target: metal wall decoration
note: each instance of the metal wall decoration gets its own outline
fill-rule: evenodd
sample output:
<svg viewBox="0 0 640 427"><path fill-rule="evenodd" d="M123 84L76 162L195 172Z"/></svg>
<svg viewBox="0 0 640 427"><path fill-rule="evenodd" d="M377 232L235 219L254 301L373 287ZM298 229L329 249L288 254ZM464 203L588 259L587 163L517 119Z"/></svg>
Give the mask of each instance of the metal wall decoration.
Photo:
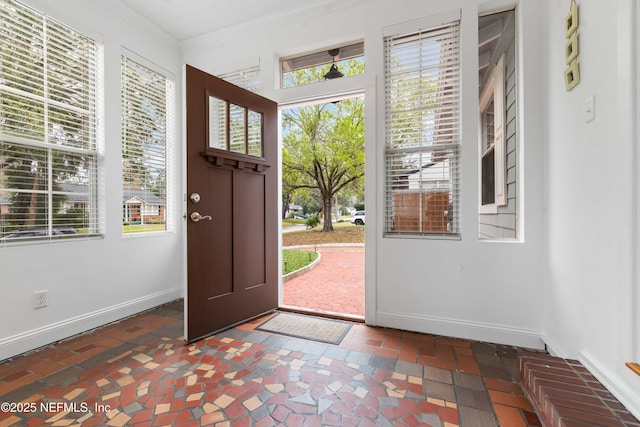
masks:
<svg viewBox="0 0 640 427"><path fill-rule="evenodd" d="M574 87L580 83L580 73L578 61L578 55L579 51L578 44L578 7L575 0L572 0L570 10L565 20L565 26L567 42L566 45L565 54L567 67L564 72L565 84L567 91L571 91Z"/></svg>

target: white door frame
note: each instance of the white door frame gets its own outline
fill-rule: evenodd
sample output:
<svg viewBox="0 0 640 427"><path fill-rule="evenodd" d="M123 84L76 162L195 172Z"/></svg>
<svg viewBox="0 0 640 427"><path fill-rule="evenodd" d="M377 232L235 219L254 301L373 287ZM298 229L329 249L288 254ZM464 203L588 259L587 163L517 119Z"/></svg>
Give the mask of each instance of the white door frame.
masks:
<svg viewBox="0 0 640 427"><path fill-rule="evenodd" d="M632 69L631 82L632 93L631 108L631 123L632 141L634 153L632 170L634 174L633 192L635 199L635 215L633 227L635 231L634 254L632 273L634 288L632 294L634 303L632 313L632 332L634 348L635 362L640 364L640 249L640 135L640 110L639 106L640 94L640 30L635 27L640 21L640 8L634 0L628 0L629 7L632 8L632 22L630 26L633 33L631 39L631 65Z"/></svg>
<svg viewBox="0 0 640 427"><path fill-rule="evenodd" d="M377 204L376 195L376 166L377 162L376 147L376 130L375 119L376 115L375 80L373 76L363 74L346 78L330 80L323 82L290 88L276 90L270 98L276 101L280 107L289 105L302 104L306 102L316 102L320 99L344 96L352 94L364 94L365 98L365 196L366 204L371 207L368 211L365 230L365 322L369 325L376 325L376 231L377 223L375 214ZM280 179L279 200L282 200L281 178L282 174L281 164L278 164L278 171ZM279 294L279 300L282 304L282 282L280 273ZM278 151L282 151L282 139L280 134ZM279 254L282 254L282 241L280 237L279 244ZM282 227L280 218L280 228Z"/></svg>

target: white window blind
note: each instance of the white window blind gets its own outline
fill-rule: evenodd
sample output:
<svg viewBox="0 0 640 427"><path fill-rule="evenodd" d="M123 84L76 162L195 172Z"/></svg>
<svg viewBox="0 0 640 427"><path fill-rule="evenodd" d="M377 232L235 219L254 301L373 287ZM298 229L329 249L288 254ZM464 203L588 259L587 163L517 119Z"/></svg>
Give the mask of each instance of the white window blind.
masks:
<svg viewBox="0 0 640 427"><path fill-rule="evenodd" d="M450 23L399 35L395 34L385 37L386 132L385 139L385 235L454 236L459 234L459 184L460 150L459 142L460 126L460 87L459 20Z"/></svg>
<svg viewBox="0 0 640 427"><path fill-rule="evenodd" d="M89 236L98 232L97 169L97 91L101 84L97 65L101 57L101 46L90 38L16 1L0 0L0 242L50 239Z"/></svg>
<svg viewBox="0 0 640 427"><path fill-rule="evenodd" d="M173 137L171 127L173 113L174 83L163 74L151 69L124 55L121 58L122 110L122 151L123 173L123 230L125 234L141 232L159 232L167 230L168 168L170 151L169 146Z"/></svg>
<svg viewBox="0 0 640 427"><path fill-rule="evenodd" d="M258 66L255 66L246 68L218 75L218 77L243 88L258 94L261 92L260 67Z"/></svg>

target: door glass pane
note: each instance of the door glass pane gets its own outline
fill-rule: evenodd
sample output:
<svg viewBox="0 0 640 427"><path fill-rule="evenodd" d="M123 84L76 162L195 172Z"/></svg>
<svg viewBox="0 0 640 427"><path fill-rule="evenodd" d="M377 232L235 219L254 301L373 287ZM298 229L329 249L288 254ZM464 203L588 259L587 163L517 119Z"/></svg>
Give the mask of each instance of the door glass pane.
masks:
<svg viewBox="0 0 640 427"><path fill-rule="evenodd" d="M230 151L240 153L246 154L245 133L245 108L230 103Z"/></svg>
<svg viewBox="0 0 640 427"><path fill-rule="evenodd" d="M252 111L248 111L248 154L254 156L261 157L263 156L262 149L262 114Z"/></svg>
<svg viewBox="0 0 640 427"><path fill-rule="evenodd" d="M209 99L209 147L226 150L227 149L226 136L226 102L217 98L210 96Z"/></svg>

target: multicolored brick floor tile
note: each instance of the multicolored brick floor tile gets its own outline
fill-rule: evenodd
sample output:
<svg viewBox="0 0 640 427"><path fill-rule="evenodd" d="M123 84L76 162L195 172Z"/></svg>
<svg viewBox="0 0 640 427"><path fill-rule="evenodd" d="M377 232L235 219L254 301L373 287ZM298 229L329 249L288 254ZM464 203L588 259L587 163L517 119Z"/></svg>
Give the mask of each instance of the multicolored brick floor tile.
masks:
<svg viewBox="0 0 640 427"><path fill-rule="evenodd" d="M264 318L254 321L192 344L185 344L182 335L182 305L180 301L0 364L0 402L5 402L0 413L0 426L257 426L342 426L523 427L542 426L520 387L515 348L436 336L369 327L356 323L340 346L320 343L260 332L254 329Z"/></svg>

